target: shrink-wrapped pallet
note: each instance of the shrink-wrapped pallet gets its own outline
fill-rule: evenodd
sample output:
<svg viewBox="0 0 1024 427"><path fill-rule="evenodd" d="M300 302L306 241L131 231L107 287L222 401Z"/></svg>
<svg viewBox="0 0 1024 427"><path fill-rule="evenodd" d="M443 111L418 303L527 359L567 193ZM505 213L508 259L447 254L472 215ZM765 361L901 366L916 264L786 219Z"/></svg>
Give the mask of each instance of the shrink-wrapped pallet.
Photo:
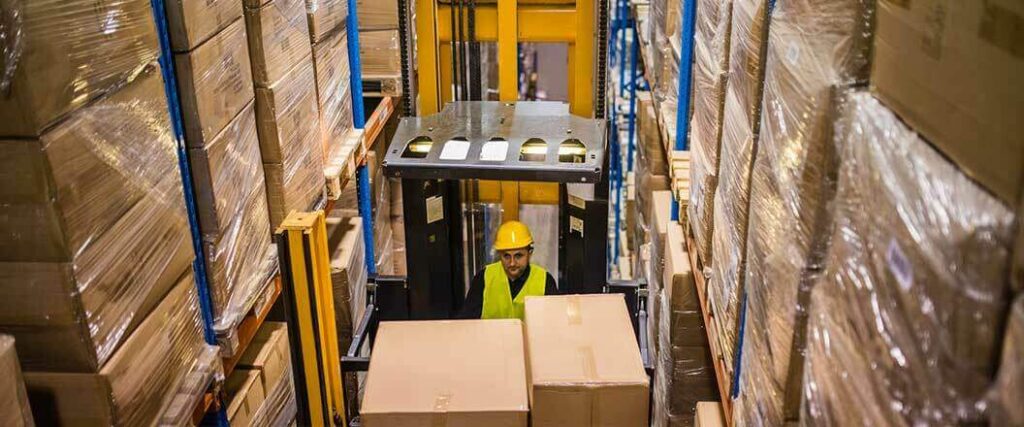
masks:
<svg viewBox="0 0 1024 427"><path fill-rule="evenodd" d="M768 0L734 0L731 27L729 69L724 109L719 164L718 185L714 194L711 269L708 287L708 298L718 333L719 348L723 355L725 368L730 374L734 370L746 261L746 246L750 176L757 145L765 44L767 38Z"/></svg>
<svg viewBox="0 0 1024 427"><path fill-rule="evenodd" d="M745 290L747 298L739 397L737 401L737 423L744 425L779 425L798 418L802 360L807 304L811 287L820 268L827 238L827 204L832 194L836 165L833 149L833 125L837 118L836 87L866 80L870 40L869 27L873 0L778 0L773 11L766 57L763 107L758 147L751 180Z"/></svg>
<svg viewBox="0 0 1024 427"><path fill-rule="evenodd" d="M239 19L193 50L175 55L175 68L182 114L184 123L186 144L190 147L201 147L207 144L225 128L252 99L253 89L252 76L245 23Z"/></svg>
<svg viewBox="0 0 1024 427"><path fill-rule="evenodd" d="M213 306L214 322L218 330L236 327L276 269L275 252L272 242L263 171L260 154L253 103L250 103L225 129L206 146L189 150L200 228L204 245L204 253Z"/></svg>
<svg viewBox="0 0 1024 427"><path fill-rule="evenodd" d="M72 114L67 120L36 139L0 140L0 169L6 174L0 185L0 331L16 336L19 354L26 370L96 372L166 294L193 259L189 227L185 212L176 148L159 67L154 63L117 91Z"/></svg>
<svg viewBox="0 0 1024 427"><path fill-rule="evenodd" d="M320 199L324 191L323 154L320 145L320 126L316 95L316 86L311 56L307 56L283 78L269 87L256 89L256 118L262 158L266 178L271 227L277 227L292 210L304 211L313 207Z"/></svg>
<svg viewBox="0 0 1024 427"><path fill-rule="evenodd" d="M397 30L383 30L381 31L363 31L359 33L361 68L363 76L395 76L401 74L399 37Z"/></svg>
<svg viewBox="0 0 1024 427"><path fill-rule="evenodd" d="M362 219L357 216L333 214L328 219L329 248L331 252L331 279L336 310L335 321L337 328L339 348L342 352L347 351L352 339L353 332L357 328L365 310L367 271L363 238Z"/></svg>
<svg viewBox="0 0 1024 427"><path fill-rule="evenodd" d="M165 8L172 51L185 52L194 49L215 35L242 16L243 9L239 4L239 0L165 0L163 4Z"/></svg>
<svg viewBox="0 0 1024 427"><path fill-rule="evenodd" d="M1024 402L1024 294L1016 298L1006 323L1006 331L1004 335L1001 361L995 385L990 393L991 409L989 420L991 426L998 427L1007 427L1024 425L1024 407L1019 403Z"/></svg>
<svg viewBox="0 0 1024 427"><path fill-rule="evenodd" d="M159 57L159 46L150 3L140 1L109 0L52 0L48 1L5 1L0 7L0 137L35 137L64 116L103 95L114 91L143 71Z"/></svg>
<svg viewBox="0 0 1024 427"><path fill-rule="evenodd" d="M6 335L0 335L0 424L12 427L30 427L35 425L33 419L21 370L15 347L15 341L13 337Z"/></svg>
<svg viewBox="0 0 1024 427"><path fill-rule="evenodd" d="M348 15L348 0L305 0L309 27L309 31L312 43L317 43L321 41L334 31L345 31L346 22Z"/></svg>
<svg viewBox="0 0 1024 427"><path fill-rule="evenodd" d="M396 30L399 28L398 23L399 16L398 11L398 1L362 0L357 0L358 27L360 31L371 30Z"/></svg>
<svg viewBox="0 0 1024 427"><path fill-rule="evenodd" d="M314 63L321 125L321 141L325 154L330 152L344 142L347 134L353 127L350 73L348 55L347 34L343 31L339 31L313 46L313 59Z"/></svg>
<svg viewBox="0 0 1024 427"><path fill-rule="evenodd" d="M836 131L836 148L842 161L838 175L832 234L824 275L812 291L805 364L801 421L811 425L964 425L981 421L982 402L995 374L1003 325L1010 301L1006 274L1014 213L964 175L874 98L864 92L850 95Z"/></svg>
<svg viewBox="0 0 1024 427"><path fill-rule="evenodd" d="M732 1L700 0L697 5L696 24L693 45L694 52L693 75L693 113L690 124L690 149L692 158L690 173L690 202L688 206L688 213L697 251L704 265L711 265L711 238L713 218L714 194L717 184L719 148L721 140L722 118L728 69Z"/></svg>
<svg viewBox="0 0 1024 427"><path fill-rule="evenodd" d="M254 86L265 88L280 80L293 68L311 54L309 39L309 28L306 17L304 0L273 0L257 8L245 8L245 20L248 37L248 46L251 59Z"/></svg>
<svg viewBox="0 0 1024 427"><path fill-rule="evenodd" d="M95 373L74 373L26 372L25 377L31 403L37 416L36 422L42 425L122 425L130 426L168 425L172 418L180 420L182 406L190 416L199 398L206 390L207 383L194 384L197 377L210 379L212 363L221 363L215 357L217 348L206 345L203 340L200 306L194 280L190 272L180 277L178 283L101 370Z"/></svg>

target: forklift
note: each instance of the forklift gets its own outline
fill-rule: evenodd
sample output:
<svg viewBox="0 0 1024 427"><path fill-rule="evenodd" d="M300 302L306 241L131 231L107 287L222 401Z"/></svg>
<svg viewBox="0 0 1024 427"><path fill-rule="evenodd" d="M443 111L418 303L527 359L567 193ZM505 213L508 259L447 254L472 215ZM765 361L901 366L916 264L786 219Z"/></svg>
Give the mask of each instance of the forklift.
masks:
<svg viewBox="0 0 1024 427"><path fill-rule="evenodd" d="M330 311L323 308L330 293L311 284L318 277L316 255L286 256L318 246L309 231L317 220L306 215L304 223L295 222L293 238L278 238L284 277L298 276L296 287L311 286L310 290L289 292L293 317L306 324L308 332L298 337L300 351L292 345L299 423L358 426L358 399L339 390L355 391L358 374L368 370L378 324L383 321L451 319L460 313L472 275L495 259L489 240L502 222L518 219L524 206L545 205L557 232L548 233L547 269L555 274L561 294L624 293L648 376L654 371L646 333L648 318L645 282L608 280L609 200L609 131L605 117L605 63L607 40L607 0L518 1L508 0L486 3L469 0L415 0L417 72L412 73L409 8L399 0L399 32L402 49L403 114L381 164L385 176L400 181L406 242L407 276L373 276L368 279L365 311L346 350L327 345L334 333ZM568 102L520 101L518 49L521 42L559 42L568 44ZM480 42L497 42L499 100L482 100ZM311 311L294 304L300 298L313 298ZM412 76L416 75L417 98L411 97ZM340 378L335 364L340 358Z"/></svg>

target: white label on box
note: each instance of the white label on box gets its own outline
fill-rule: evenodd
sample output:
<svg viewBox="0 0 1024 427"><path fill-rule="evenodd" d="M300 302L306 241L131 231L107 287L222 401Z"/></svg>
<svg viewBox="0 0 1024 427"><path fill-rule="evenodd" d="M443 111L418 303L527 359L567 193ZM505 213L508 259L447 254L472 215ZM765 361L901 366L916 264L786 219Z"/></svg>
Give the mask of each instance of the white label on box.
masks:
<svg viewBox="0 0 1024 427"><path fill-rule="evenodd" d="M570 205L577 207L581 209L586 209L586 202L583 198L572 195L568 195L568 201Z"/></svg>
<svg viewBox="0 0 1024 427"><path fill-rule="evenodd" d="M427 225L441 220L444 218L443 198L439 196L435 196L427 199L426 202L426 213Z"/></svg>
<svg viewBox="0 0 1024 427"><path fill-rule="evenodd" d="M895 239L891 239L886 252L886 259L890 270L896 279L903 291L908 291L913 283L913 269L911 264L899 246Z"/></svg>

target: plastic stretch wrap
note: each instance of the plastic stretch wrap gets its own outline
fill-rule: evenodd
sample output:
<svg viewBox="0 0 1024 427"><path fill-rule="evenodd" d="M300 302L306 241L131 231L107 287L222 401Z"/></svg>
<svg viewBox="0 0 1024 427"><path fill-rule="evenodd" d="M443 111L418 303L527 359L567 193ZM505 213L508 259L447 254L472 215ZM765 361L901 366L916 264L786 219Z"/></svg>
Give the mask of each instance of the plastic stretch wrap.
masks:
<svg viewBox="0 0 1024 427"><path fill-rule="evenodd" d="M176 52L183 52L191 50L204 42L241 17L243 11L239 4L238 0L165 0L164 3L172 49Z"/></svg>
<svg viewBox="0 0 1024 427"><path fill-rule="evenodd" d="M991 395L991 414L989 418L990 424L995 427L1007 427L1024 425L1024 408L1021 404L1024 400L1024 296L1018 296L1011 310L1007 324L1003 342L1002 359L995 385Z"/></svg>
<svg viewBox="0 0 1024 427"><path fill-rule="evenodd" d="M329 233L329 247L331 251L331 279L336 311L335 318L338 336L339 350L345 353L350 345L354 331L358 326L364 313L366 304L366 283L368 274L365 259L365 248L363 238L363 222L358 216L334 215L329 218L330 226Z"/></svg>
<svg viewBox="0 0 1024 427"><path fill-rule="evenodd" d="M72 374L33 372L25 374L30 399L36 407L35 415L48 418L35 420L43 425L115 425L138 426L153 425L172 409L180 391L193 373L207 370L203 356L211 347L203 343L199 303L193 278L190 272L181 277L177 284L103 368L97 374Z"/></svg>
<svg viewBox="0 0 1024 427"><path fill-rule="evenodd" d="M293 67L311 54L309 39L309 28L306 17L304 0L274 0L257 8L245 8L245 20L248 37L248 45L252 66L253 80L256 87L268 87L282 79Z"/></svg>
<svg viewBox="0 0 1024 427"><path fill-rule="evenodd" d="M401 74L400 57L400 48L397 30L385 30L381 31L360 31L360 54L363 76L395 76Z"/></svg>
<svg viewBox="0 0 1024 427"><path fill-rule="evenodd" d="M320 126L316 95L316 84L310 55L296 65L284 78L270 87L256 89L256 113L261 152L267 184L268 201L270 208L271 228L276 227L291 210L308 210L320 199L324 191L323 154L320 145Z"/></svg>
<svg viewBox="0 0 1024 427"><path fill-rule="evenodd" d="M678 97L679 56L673 49L662 27L655 26L652 41L653 50L651 60L652 64L648 64L648 74L653 79L649 83L655 99L659 103L670 103L674 106ZM671 118L674 122L674 114Z"/></svg>
<svg viewBox="0 0 1024 427"><path fill-rule="evenodd" d="M346 32L338 32L313 46L313 58L315 66L321 127L322 143L325 149L325 153L329 153L333 147L345 141L346 135L353 127L350 73L348 55L347 36Z"/></svg>
<svg viewBox="0 0 1024 427"><path fill-rule="evenodd" d="M363 0L357 0L357 9L359 29L362 31L369 30L398 30L398 15L397 1Z"/></svg>
<svg viewBox="0 0 1024 427"><path fill-rule="evenodd" d="M344 31L348 14L348 0L305 0L310 34L312 42L318 42L328 37L329 34L340 28Z"/></svg>
<svg viewBox="0 0 1024 427"><path fill-rule="evenodd" d="M289 427L295 420L297 409L290 362L282 378L266 392L266 397L262 404L252 417L251 427Z"/></svg>
<svg viewBox="0 0 1024 427"><path fill-rule="evenodd" d="M275 253L271 240L263 172L260 156L253 107L251 103L231 124L207 146L201 149L190 149L190 156L207 267L213 302L214 321L218 330L233 328L241 319L276 268Z"/></svg>
<svg viewBox="0 0 1024 427"><path fill-rule="evenodd" d="M691 118L690 133L691 166L690 173L690 202L687 208L697 250L704 265L711 265L711 241L714 193L717 185L719 146L721 140L722 118L728 67L732 4L730 0L698 0L695 32L694 36L693 93L694 112Z"/></svg>
<svg viewBox="0 0 1024 427"><path fill-rule="evenodd" d="M176 152L159 69L155 63L124 88L73 114L68 120L36 140L0 140L0 167L9 178L0 180L0 329L16 337L23 367L33 370L96 372L172 286L193 257Z"/></svg>
<svg viewBox="0 0 1024 427"><path fill-rule="evenodd" d="M175 68L182 114L184 121L186 144L190 147L202 147L223 130L252 99L253 87L246 29L243 20L239 19L219 33L190 52L175 54Z"/></svg>
<svg viewBox="0 0 1024 427"><path fill-rule="evenodd" d="M15 341L13 337L6 335L0 335L0 424L13 427L27 427L34 426L34 423L15 347Z"/></svg>
<svg viewBox="0 0 1024 427"><path fill-rule="evenodd" d="M388 178L384 176L381 166L377 159L382 158L372 151L368 156L367 163L373 165L370 170L372 178L370 183L373 197L372 208L377 274L394 275L395 263L394 251L395 247L394 234L391 219L391 209L392 192Z"/></svg>
<svg viewBox="0 0 1024 427"><path fill-rule="evenodd" d="M401 276L407 275L406 255L406 239L403 208L401 180L397 178L388 178L388 183L391 193L391 207L390 218L393 234L393 254L394 274Z"/></svg>
<svg viewBox="0 0 1024 427"><path fill-rule="evenodd" d="M91 101L122 86L158 58L159 48L150 4L146 2L122 0L4 0L0 4L0 87L0 136L35 137L60 118L86 105Z"/></svg>
<svg viewBox="0 0 1024 427"><path fill-rule="evenodd" d="M746 244L751 170L756 150L760 108L763 61L763 48L767 34L767 0L735 0L733 4L728 81L723 115L722 138L720 149L718 184L714 194L712 242L712 272L708 289L708 298L717 326L718 336L726 370L730 373L734 370L734 359L737 345L740 302L744 286Z"/></svg>
<svg viewBox="0 0 1024 427"><path fill-rule="evenodd" d="M827 204L832 195L836 166L833 150L833 125L837 117L833 94L837 86L866 80L870 41L869 27L873 0L778 0L773 13L767 51L760 139L751 180L746 280L747 310L739 396L737 422L742 425L777 425L798 418L803 340L806 329L806 306L811 288L820 270L828 235Z"/></svg>
<svg viewBox="0 0 1024 427"><path fill-rule="evenodd" d="M981 402L994 377L1002 325L1009 305L1007 275L1013 213L965 176L868 93L854 93L844 101L844 113L836 128L836 148L841 159L835 202L833 229L824 276L812 291L804 373L802 422L812 425L959 425L980 420Z"/></svg>

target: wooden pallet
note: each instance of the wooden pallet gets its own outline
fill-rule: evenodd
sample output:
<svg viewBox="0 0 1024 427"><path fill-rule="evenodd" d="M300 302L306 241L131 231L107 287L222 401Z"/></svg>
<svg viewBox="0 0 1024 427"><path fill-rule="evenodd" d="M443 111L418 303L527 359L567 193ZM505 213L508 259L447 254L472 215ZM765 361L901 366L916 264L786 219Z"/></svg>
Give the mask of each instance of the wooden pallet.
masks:
<svg viewBox="0 0 1024 427"><path fill-rule="evenodd" d="M385 126L395 111L393 98L388 97L382 99L367 122L363 130L353 130L347 135L347 139L331 153L331 158L327 160L324 170L327 199L325 210L330 213L346 186L355 179L356 168L364 163L367 155L382 133Z"/></svg>
<svg viewBox="0 0 1024 427"><path fill-rule="evenodd" d="M403 95L402 88L401 75L364 75L362 77L363 95L369 97L397 97Z"/></svg>
<svg viewBox="0 0 1024 427"><path fill-rule="evenodd" d="M731 370L726 367L724 357L719 345L718 334L714 313L708 302L707 291L707 283L704 273L704 266L698 254L692 232L689 227L685 227L687 249L696 286L697 293L703 317L718 386L723 410L727 426L733 426L733 403L731 398L732 382Z"/></svg>

